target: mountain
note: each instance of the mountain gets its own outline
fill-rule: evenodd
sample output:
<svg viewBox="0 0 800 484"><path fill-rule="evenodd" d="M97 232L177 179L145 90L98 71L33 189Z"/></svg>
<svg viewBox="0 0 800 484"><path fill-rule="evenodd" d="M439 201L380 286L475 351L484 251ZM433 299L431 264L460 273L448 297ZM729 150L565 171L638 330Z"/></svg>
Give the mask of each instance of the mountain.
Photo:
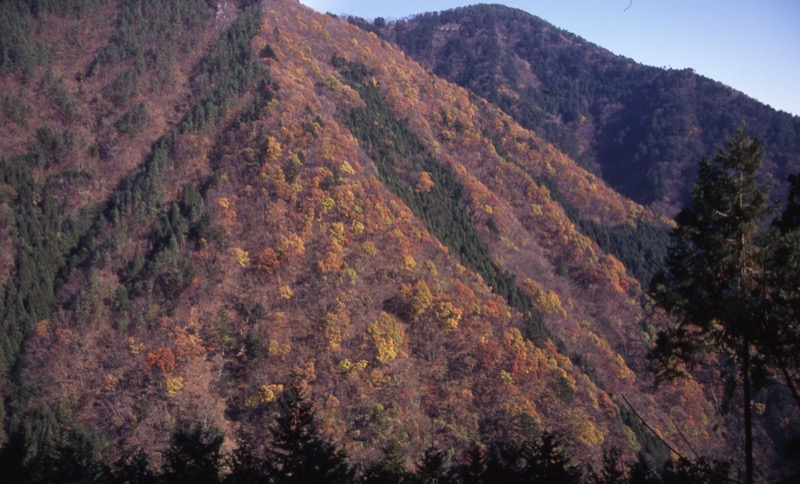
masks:
<svg viewBox="0 0 800 484"><path fill-rule="evenodd" d="M333 16L319 14L291 0L247 1L149 0L2 3L0 215L0 318L4 476L25 475L33 482L84 478L99 467L142 452L159 463L173 435L188 423L223 434L225 450L265 445L286 388L300 388L313 404L321 430L361 469L392 448L411 463L431 444L461 460L472 443L522 439L545 432L556 436L577 463L600 467L604 449L619 448L627 459L644 449L660 464L671 457L665 442L686 455L698 448L711 457L725 457L738 445L739 422L719 412L722 387L699 380L668 381L654 388L645 357L665 316L647 305L640 282L625 268L637 265L643 280L659 253L643 239L663 247L669 221L622 196L553 145L482 98L431 73L388 42ZM778 419L779 406L766 405L756 436L763 472L781 473L785 460L767 423Z"/></svg>
<svg viewBox="0 0 800 484"><path fill-rule="evenodd" d="M610 52L523 11L497 5L480 5L418 15L406 20L388 23L380 19L373 24L354 17L351 21L393 42L433 73L465 87L503 109L525 128L535 131L585 167L601 176L612 188L659 213L671 216L687 201L700 158L712 156L743 122L751 134L762 139L766 147L768 179L781 199L785 199L788 175L800 169L800 117L777 111L722 84L694 73L691 69L677 70L645 66Z"/></svg>

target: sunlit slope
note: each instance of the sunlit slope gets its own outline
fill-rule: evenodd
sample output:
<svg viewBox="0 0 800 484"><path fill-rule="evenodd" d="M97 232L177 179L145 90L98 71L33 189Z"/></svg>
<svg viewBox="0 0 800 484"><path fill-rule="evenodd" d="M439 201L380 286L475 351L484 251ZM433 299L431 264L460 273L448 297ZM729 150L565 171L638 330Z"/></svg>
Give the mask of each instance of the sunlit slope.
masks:
<svg viewBox="0 0 800 484"><path fill-rule="evenodd" d="M141 446L153 454L163 447L176 423L187 419L224 431L231 446L237 437L256 439L270 426L280 391L294 381L313 399L325 431L358 462L372 460L392 440L412 459L431 441L459 452L473 442L525 436L535 430L555 432L578 461L599 462L604 447L618 446L630 455L644 447L659 453L659 446L622 400L623 395L671 444L684 448L675 421L691 429L691 444L712 451L725 445L714 409L697 382L670 383L654 393L643 361L656 320L642 306L642 289L621 263L576 229L574 219L610 228L661 224L645 209L620 196L558 150L486 102L433 75L376 36L287 0L265 2L260 10L224 2L216 10L187 0L180 15L196 12L196 25L185 19L191 42L174 47L139 22L126 23L126 4L89 8L81 18L43 17L36 22L91 23L95 29L73 30L69 42L88 47L72 56L32 67L31 80L14 70L1 79L31 109L25 120L11 124L1 193L5 253L3 322L7 394L28 389L37 399L13 398L11 429L78 429L109 443L113 455ZM127 38L126 31L150 49L176 62L139 65L135 52L104 58ZM70 116L43 116L49 102L38 90L51 81L77 106ZM136 87L124 98L114 98L129 77ZM41 37L40 42L63 42L59 36Z"/></svg>

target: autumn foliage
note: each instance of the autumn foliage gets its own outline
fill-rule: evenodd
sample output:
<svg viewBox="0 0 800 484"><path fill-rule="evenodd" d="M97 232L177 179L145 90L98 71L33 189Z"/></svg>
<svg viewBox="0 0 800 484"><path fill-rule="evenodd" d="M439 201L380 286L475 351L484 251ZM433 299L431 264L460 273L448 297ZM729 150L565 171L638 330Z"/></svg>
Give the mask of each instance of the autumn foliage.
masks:
<svg viewBox="0 0 800 484"><path fill-rule="evenodd" d="M287 388L300 387L317 411L319 430L365 467L380 459L380 450L395 444L400 462L415 462L431 441L461 458L474 442L525 441L531 428L556 433L581 465L600 463L603 446L620 446L628 456L658 448L636 420L622 418L622 393L671 443L683 445L673 421L693 421L692 444L715 452L726 447L726 424L697 384L653 391L642 358L660 321L642 306L641 289L622 262L585 235L577 221L585 216L605 228L637 223L650 216L494 106L428 72L393 46L335 16L318 14L294 1L222 2L216 15L203 0L180 0L198 18L174 23L176 29L194 25L190 44L179 39L174 51L140 19L133 1L122 0L79 19L45 15L31 35L46 46L67 31L86 46L63 58L56 54L50 79L45 68L34 68L27 83L8 75L0 83L39 113L68 110L80 123L38 113L8 126L0 166L0 315L19 336L17 378L35 387L37 398L5 410L31 421L0 436L1 442L34 442L39 435L56 439L31 451L43 457L85 428L114 459L142 448L149 455L164 455L165 431L184 417L208 429L223 429L227 442L260 446L257 430L272 426ZM140 102L150 115L136 136L117 134L114 123ZM66 95L56 107L37 89L58 84ZM680 409L669 403L683 399L697 403ZM124 54L141 44L141 56Z"/></svg>
<svg viewBox="0 0 800 484"><path fill-rule="evenodd" d="M175 368L175 356L173 352L170 348L158 348L147 354L146 362L147 366L151 371L157 371L163 374L171 373Z"/></svg>

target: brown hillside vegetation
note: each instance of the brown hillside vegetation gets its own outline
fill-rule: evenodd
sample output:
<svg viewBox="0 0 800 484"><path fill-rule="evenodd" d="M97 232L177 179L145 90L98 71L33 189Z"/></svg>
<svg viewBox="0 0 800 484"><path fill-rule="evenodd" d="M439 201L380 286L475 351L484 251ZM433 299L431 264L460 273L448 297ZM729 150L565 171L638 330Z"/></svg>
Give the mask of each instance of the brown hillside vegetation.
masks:
<svg viewBox="0 0 800 484"><path fill-rule="evenodd" d="M28 287L20 282L25 257L43 253L50 239L60 252L40 275L54 290L35 300L45 308L5 302L5 330L26 335L4 343L6 415L13 415L6 437L24 420L78 430L106 441L108 460L140 448L155 456L167 446L171 432L187 420L224 431L227 446L263 439L275 416L280 392L295 383L311 397L323 430L357 464L373 463L388 444L396 444L411 462L430 444L460 454L472 443L542 431L555 433L578 463L599 464L605 448L618 447L628 457L643 449L666 458L666 452L623 402L623 397L673 446L690 456L692 448L721 457L737 442L736 426L721 418L712 396L721 389L689 379L654 388L644 359L661 316L646 308L640 283L575 225L578 218L608 229L666 225L646 209L622 197L540 137L464 89L432 75L388 43L335 17L318 14L292 0L266 0L259 10L225 0L212 10L206 2L185 0L171 13L181 18L181 35L164 39L134 21L145 52L104 61L120 34L127 2L96 6L76 15L41 14L35 38L60 53L27 74L5 73L0 80L5 91L30 108L23 122L3 123L2 156L32 178L32 191L10 176L0 180L0 278L9 301ZM33 206L42 231L22 232L20 202ZM42 156L13 158L39 149ZM770 448L765 434L758 445Z"/></svg>

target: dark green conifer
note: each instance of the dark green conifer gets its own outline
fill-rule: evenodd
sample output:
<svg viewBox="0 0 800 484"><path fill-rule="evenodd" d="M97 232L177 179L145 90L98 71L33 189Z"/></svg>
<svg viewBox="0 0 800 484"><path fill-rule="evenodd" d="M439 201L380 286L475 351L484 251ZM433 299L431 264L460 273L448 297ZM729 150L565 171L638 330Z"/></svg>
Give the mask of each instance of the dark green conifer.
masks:
<svg viewBox="0 0 800 484"><path fill-rule="evenodd" d="M421 484L438 484L451 482L452 478L446 460L446 454L433 445L426 448L418 464L414 475L412 481Z"/></svg>
<svg viewBox="0 0 800 484"><path fill-rule="evenodd" d="M728 151L720 150L712 160L702 160L691 203L679 213L665 269L652 281L651 292L657 303L677 319L677 325L659 334L653 360L662 376L680 375L684 364L692 361L697 353L712 349L724 352L737 366L725 375L732 380L738 373L743 383L746 482L753 482L752 393L753 349L764 331L764 320L761 302L762 289L759 275L763 272L758 241L759 225L769 209L765 198L766 188L757 181L764 153L759 139L750 139L743 128L725 143Z"/></svg>
<svg viewBox="0 0 800 484"><path fill-rule="evenodd" d="M629 469L628 484L656 484L660 482L654 472L652 462L649 455L643 452L639 452L637 455L637 460L630 465Z"/></svg>
<svg viewBox="0 0 800 484"><path fill-rule="evenodd" d="M354 472L348 463L344 452L320 436L315 420L315 414L312 406L298 387L293 386L282 392L280 400L280 412L276 419L275 425L270 429L273 439L273 448L270 457L276 468L276 481L280 483L295 483L299 484L316 483L347 483L355 481Z"/></svg>
<svg viewBox="0 0 800 484"><path fill-rule="evenodd" d="M615 447L604 450L603 461L603 466L599 475L592 472L591 482L595 484L616 484L626 482L626 475L620 449Z"/></svg>
<svg viewBox="0 0 800 484"><path fill-rule="evenodd" d="M411 476L405 465L405 460L402 454L399 444L395 441L391 441L383 451L384 455L382 460L369 467L364 474L363 481L364 484L381 484L390 482L399 484L410 482Z"/></svg>
<svg viewBox="0 0 800 484"><path fill-rule="evenodd" d="M191 430L180 429L173 435L171 444L165 453L162 475L163 479L168 482L213 484L221 482L220 471L222 460L221 447L224 439L222 435L215 431L205 431L197 424Z"/></svg>
<svg viewBox="0 0 800 484"><path fill-rule="evenodd" d="M145 451L141 449L133 453L122 456L116 463L113 468L103 480L111 484L156 484L160 482L159 478L153 469L149 458Z"/></svg>

